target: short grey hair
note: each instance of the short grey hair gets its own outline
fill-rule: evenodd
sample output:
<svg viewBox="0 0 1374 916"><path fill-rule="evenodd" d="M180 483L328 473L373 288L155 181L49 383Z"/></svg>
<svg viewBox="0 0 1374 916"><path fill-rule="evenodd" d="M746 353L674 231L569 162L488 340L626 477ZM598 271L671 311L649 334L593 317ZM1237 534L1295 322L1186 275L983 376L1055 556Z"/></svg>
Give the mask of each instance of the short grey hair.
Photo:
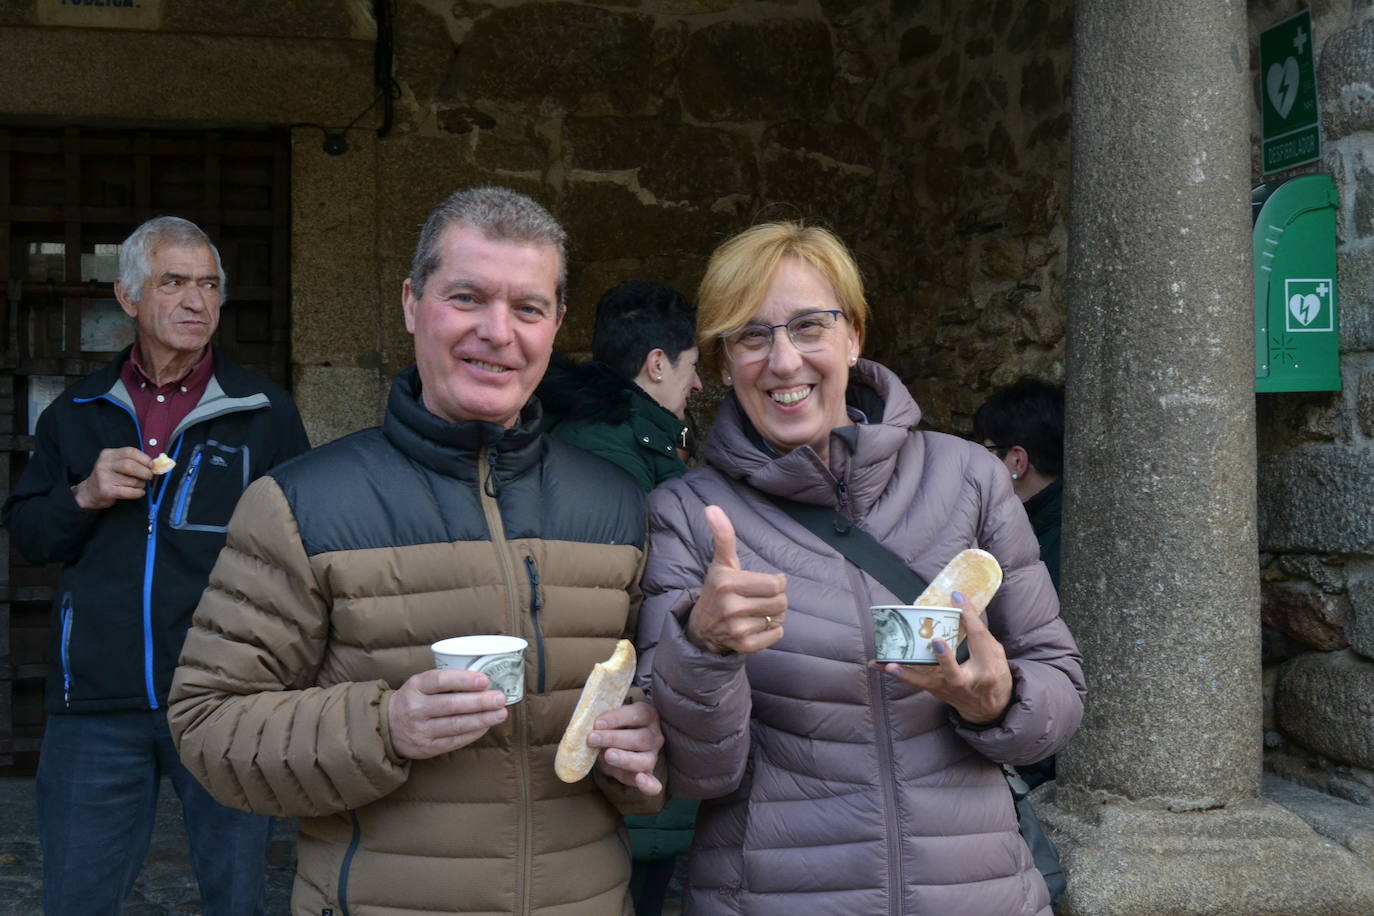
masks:
<svg viewBox="0 0 1374 916"><path fill-rule="evenodd" d="M438 267L441 259L440 239L450 225L462 225L479 231L489 240L554 246L559 262L556 296L559 310L564 309L567 278L566 232L548 210L528 196L505 187L485 186L465 189L453 193L433 208L422 229L412 261L409 278L412 293L417 299L422 297L428 279Z"/></svg>
<svg viewBox="0 0 1374 916"><path fill-rule="evenodd" d="M169 244L181 247L195 247L203 245L209 248L214 258L219 284L219 299L221 304L227 300L226 278L219 252L206 233L190 221L175 216L160 216L149 220L138 227L121 245L119 259L119 278L123 292L133 303L139 303L151 272L151 258L153 250L160 244Z"/></svg>

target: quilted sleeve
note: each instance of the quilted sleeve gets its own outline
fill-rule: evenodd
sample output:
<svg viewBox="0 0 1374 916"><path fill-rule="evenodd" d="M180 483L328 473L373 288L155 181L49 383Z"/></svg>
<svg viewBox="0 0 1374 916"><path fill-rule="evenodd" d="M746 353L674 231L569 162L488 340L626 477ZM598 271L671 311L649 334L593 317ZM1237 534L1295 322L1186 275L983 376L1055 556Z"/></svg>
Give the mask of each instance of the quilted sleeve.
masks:
<svg viewBox="0 0 1374 916"><path fill-rule="evenodd" d="M655 490L649 498L649 544L639 628L639 680L661 714L668 764L668 787L674 797L706 799L728 795L741 785L748 761L752 702L742 654L722 655L697 648L686 636L686 621L702 587L711 551L711 537L703 516L704 505L682 483L674 482Z"/></svg>
<svg viewBox="0 0 1374 916"><path fill-rule="evenodd" d="M330 597L320 588L309 565L290 506L274 478L264 477L253 483L241 499L229 526L227 541L212 572L186 640L169 697L169 724L184 763L219 802L239 809L277 816L320 816L362 806L387 795L406 780L409 767L390 750L386 713L391 690L383 680L314 687L329 633Z"/></svg>
<svg viewBox="0 0 1374 916"><path fill-rule="evenodd" d="M999 559L1004 569L1004 583L988 607L989 627L1006 651L1013 678L1013 697L1001 720L982 729L968 724L954 714L955 729L967 742L985 756L999 763L1026 765L1043 759L1065 746L1081 722L1086 689L1078 647L1059 613L1059 601L1023 507L1015 496L1004 469L985 453L972 455L970 471L985 503L977 542Z"/></svg>

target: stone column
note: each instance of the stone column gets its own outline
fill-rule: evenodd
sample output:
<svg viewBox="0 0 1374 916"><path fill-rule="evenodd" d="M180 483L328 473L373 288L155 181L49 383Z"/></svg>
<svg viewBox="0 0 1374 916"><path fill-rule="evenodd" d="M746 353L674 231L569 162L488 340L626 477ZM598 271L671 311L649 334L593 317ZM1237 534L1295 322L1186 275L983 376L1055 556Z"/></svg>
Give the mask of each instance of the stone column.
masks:
<svg viewBox="0 0 1374 916"><path fill-rule="evenodd" d="M1091 694L1082 731L1059 759L1059 783L1037 793L1038 807L1062 846L1071 883L1060 914L1368 914L1374 911L1374 883L1362 887L1349 853L1322 840L1293 815L1260 799L1261 709L1249 197L1251 97L1245 3L1222 0L1078 0L1075 11L1072 186L1068 326L1064 613L1083 651Z"/></svg>

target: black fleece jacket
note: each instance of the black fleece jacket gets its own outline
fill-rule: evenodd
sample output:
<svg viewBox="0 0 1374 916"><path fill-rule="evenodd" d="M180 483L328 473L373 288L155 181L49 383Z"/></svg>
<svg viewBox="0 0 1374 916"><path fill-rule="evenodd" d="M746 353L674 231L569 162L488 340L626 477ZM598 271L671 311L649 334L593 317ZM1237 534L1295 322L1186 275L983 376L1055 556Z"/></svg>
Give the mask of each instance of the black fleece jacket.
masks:
<svg viewBox="0 0 1374 916"><path fill-rule="evenodd" d="M167 453L178 462L172 471L151 481L147 494L139 500L121 500L105 510L84 510L77 505L71 489L90 475L102 448L137 447L141 437L134 411L118 372L129 353L128 348L108 366L70 386L39 416L34 453L15 491L4 504L2 517L23 556L35 564L59 562L63 565L52 613L46 704L50 714L163 708L187 628L223 542L230 517L246 485L275 465L310 448L296 406L284 390L215 353L216 370L200 402L173 433Z"/></svg>

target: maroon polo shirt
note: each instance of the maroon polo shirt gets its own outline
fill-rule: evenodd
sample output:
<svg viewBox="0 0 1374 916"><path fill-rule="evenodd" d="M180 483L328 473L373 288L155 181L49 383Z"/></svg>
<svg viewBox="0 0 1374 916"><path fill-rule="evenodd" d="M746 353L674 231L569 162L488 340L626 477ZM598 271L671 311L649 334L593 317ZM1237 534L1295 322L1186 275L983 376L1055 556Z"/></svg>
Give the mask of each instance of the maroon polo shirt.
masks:
<svg viewBox="0 0 1374 916"><path fill-rule="evenodd" d="M213 350L207 346L205 355L179 378L161 386L156 385L142 365L139 358L139 348L135 344L129 358L121 368L120 378L124 383L133 404L142 436L141 449L152 458L169 449L171 436L177 426L200 401L214 372Z"/></svg>

